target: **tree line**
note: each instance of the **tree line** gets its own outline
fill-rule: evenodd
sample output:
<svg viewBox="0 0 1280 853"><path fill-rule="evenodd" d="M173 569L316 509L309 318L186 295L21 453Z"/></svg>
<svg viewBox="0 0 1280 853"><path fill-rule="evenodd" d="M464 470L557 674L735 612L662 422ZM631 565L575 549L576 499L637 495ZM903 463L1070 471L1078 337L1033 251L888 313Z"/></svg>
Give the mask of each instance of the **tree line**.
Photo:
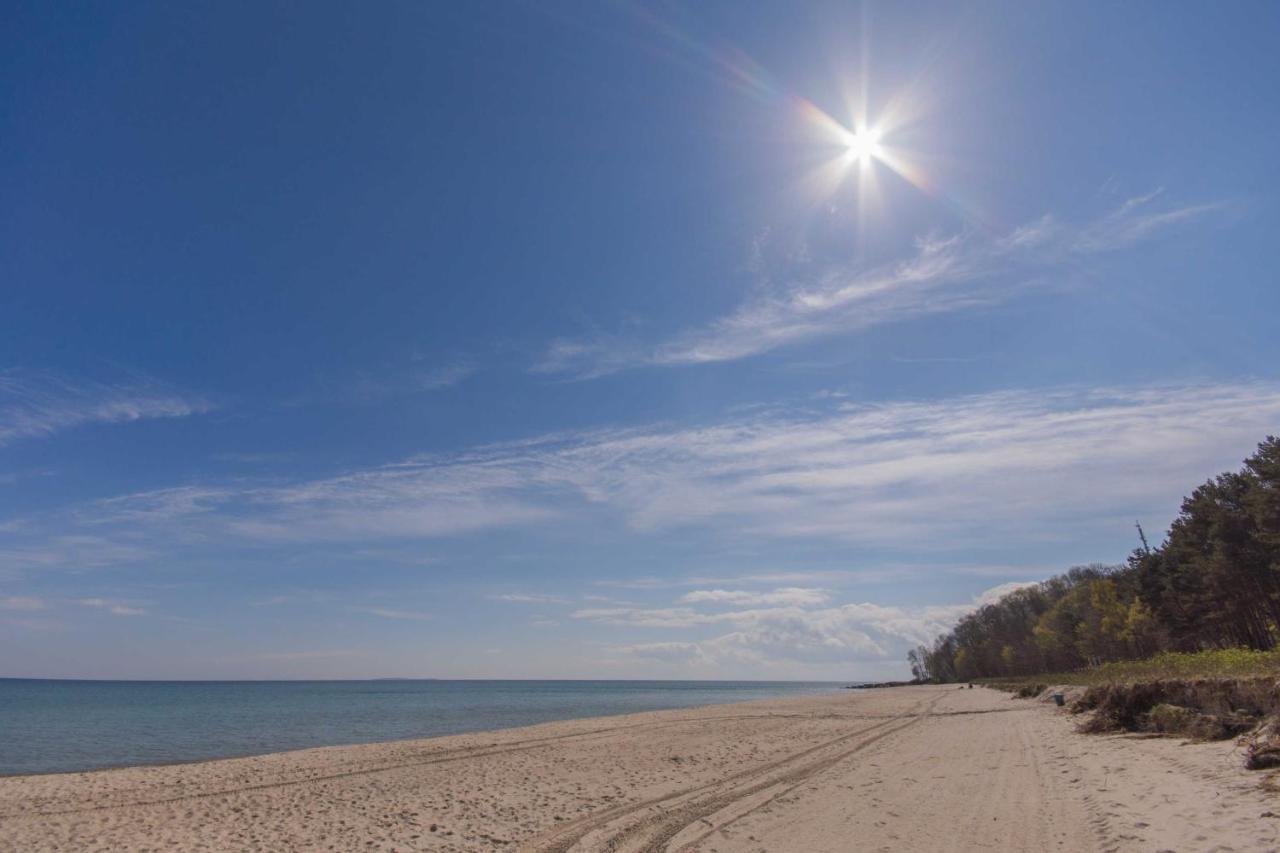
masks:
<svg viewBox="0 0 1280 853"><path fill-rule="evenodd" d="M949 681L1067 671L1112 661L1145 657L1163 651L1189 651L1233 647L1268 650L1280 643L1280 438L1267 437L1239 471L1224 473L1202 485L1186 498L1162 545L1150 549L1145 538L1124 564L1079 566L1034 586L1022 588L962 618L953 630L907 654L915 678L924 681Z"/></svg>

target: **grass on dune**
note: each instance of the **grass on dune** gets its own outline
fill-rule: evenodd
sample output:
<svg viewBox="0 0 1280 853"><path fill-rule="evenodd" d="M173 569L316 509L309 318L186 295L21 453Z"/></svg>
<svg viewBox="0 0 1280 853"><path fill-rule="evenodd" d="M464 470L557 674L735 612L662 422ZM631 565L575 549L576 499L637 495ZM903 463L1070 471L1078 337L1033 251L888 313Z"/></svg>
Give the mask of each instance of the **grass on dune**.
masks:
<svg viewBox="0 0 1280 853"><path fill-rule="evenodd" d="M1175 679L1248 678L1273 676L1280 677L1280 648L1264 651L1237 648L1212 650L1190 653L1164 652L1147 659L1112 662L1091 668L1062 673L1049 673L1024 676L982 679L981 684L1015 687L1030 684L1064 684L1089 686L1102 684L1142 682Z"/></svg>

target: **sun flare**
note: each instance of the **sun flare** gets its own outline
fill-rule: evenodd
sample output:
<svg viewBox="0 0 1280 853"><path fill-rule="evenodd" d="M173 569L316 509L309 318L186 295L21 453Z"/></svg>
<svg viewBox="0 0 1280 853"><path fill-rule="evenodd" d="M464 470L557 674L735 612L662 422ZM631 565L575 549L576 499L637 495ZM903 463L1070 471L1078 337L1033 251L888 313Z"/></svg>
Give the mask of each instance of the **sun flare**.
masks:
<svg viewBox="0 0 1280 853"><path fill-rule="evenodd" d="M932 192L928 180L913 152L903 147L904 130L916 119L919 109L909 109L912 100L903 95L895 98L875 116L869 116L866 106L851 102L844 112L852 121L841 121L805 99L797 99L804 122L816 131L815 144L828 153L813 164L803 179L803 192L808 199L826 203L851 183L861 215L869 214L879 206L885 187L883 177L891 173L919 189Z"/></svg>
<svg viewBox="0 0 1280 853"><path fill-rule="evenodd" d="M849 160L857 162L861 165L869 165L873 158L879 158L883 153L880 143L880 132L873 128L866 128L861 130L849 133L846 140L846 156Z"/></svg>

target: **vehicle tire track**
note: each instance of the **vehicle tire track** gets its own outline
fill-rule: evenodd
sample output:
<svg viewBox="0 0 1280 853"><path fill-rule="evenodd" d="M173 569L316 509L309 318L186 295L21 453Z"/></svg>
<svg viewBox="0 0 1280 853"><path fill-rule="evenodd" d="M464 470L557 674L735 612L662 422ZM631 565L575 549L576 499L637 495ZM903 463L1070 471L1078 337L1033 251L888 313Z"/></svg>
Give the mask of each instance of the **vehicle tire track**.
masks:
<svg viewBox="0 0 1280 853"><path fill-rule="evenodd" d="M665 851L668 843L687 827L726 808L734 803L779 786L785 787L737 816L742 816L796 787L806 779L928 716L945 693L930 700L916 704L907 714L897 715L767 764L739 772L707 784L635 803L622 805L576 820L521 845L522 853L567 853L578 848L611 851ZM825 755L793 767L788 766L833 749L840 749L835 755Z"/></svg>
<svg viewBox="0 0 1280 853"><path fill-rule="evenodd" d="M830 760L817 763L806 768L804 772L733 798L713 811L700 814L683 826L651 840L642 850L681 851L695 850L700 843L715 833L764 808L810 781L812 777L850 757L919 722L926 715L919 715L906 721L901 725L876 734ZM717 816L736 805L742 805L744 800L752 801L717 820ZM704 823L707 828L690 834L686 839L680 836ZM766 794L762 797L755 797L759 794Z"/></svg>

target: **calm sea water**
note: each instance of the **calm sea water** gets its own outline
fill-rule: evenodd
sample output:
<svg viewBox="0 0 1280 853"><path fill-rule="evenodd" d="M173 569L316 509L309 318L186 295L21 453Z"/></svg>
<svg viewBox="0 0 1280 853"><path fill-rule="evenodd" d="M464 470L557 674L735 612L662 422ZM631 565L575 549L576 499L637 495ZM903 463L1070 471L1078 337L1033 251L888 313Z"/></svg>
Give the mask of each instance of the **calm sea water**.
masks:
<svg viewBox="0 0 1280 853"><path fill-rule="evenodd" d="M806 682L570 681L454 681L450 680L274 682L143 682L0 679L0 775L73 771L131 765L166 763L248 755L318 746L372 742L463 733L558 720L819 693L839 689L838 684Z"/></svg>

